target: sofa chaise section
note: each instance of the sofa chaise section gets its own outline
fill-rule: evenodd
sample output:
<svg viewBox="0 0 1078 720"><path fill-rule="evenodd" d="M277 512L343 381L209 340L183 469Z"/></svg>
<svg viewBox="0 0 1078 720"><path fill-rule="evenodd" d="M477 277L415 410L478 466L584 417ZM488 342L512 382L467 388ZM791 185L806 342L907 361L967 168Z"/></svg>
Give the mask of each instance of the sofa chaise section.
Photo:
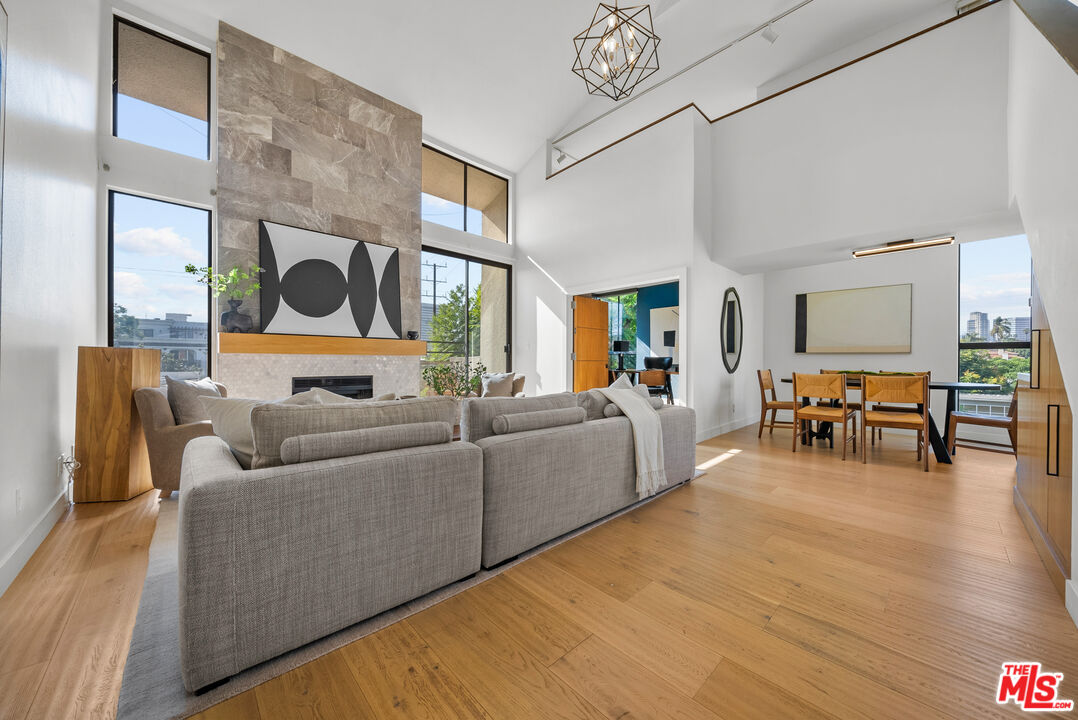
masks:
<svg viewBox="0 0 1078 720"><path fill-rule="evenodd" d="M623 416L557 427L502 435L486 434L474 442L483 450L484 500L482 565L489 568L557 537L637 502L634 441L630 421ZM683 407L667 406L658 411L662 431L667 487L692 479L695 465L695 411ZM472 414L473 430L479 413ZM528 411L525 398L519 408ZM466 405L483 401L470 400Z"/></svg>
<svg viewBox="0 0 1078 720"><path fill-rule="evenodd" d="M480 568L483 496L482 451L470 443L449 443L244 471L222 439L210 437L191 440L185 451L179 514L179 585L181 658L184 684L194 692L254 665L322 637L474 573Z"/></svg>

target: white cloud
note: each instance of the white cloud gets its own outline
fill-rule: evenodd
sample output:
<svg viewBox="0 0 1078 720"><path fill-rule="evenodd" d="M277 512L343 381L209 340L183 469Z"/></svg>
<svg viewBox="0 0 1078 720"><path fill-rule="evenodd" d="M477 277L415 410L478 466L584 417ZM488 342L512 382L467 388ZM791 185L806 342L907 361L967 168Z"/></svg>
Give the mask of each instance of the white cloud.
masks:
<svg viewBox="0 0 1078 720"><path fill-rule="evenodd" d="M137 228L116 234L114 239L115 247L125 251L144 256L175 256L192 263L201 264L206 263L206 251L197 249L189 238L180 236L172 227L164 228Z"/></svg>
<svg viewBox="0 0 1078 720"><path fill-rule="evenodd" d="M114 295L118 298L144 299L154 293L146 284L144 278L136 273L123 271L116 271L114 275Z"/></svg>

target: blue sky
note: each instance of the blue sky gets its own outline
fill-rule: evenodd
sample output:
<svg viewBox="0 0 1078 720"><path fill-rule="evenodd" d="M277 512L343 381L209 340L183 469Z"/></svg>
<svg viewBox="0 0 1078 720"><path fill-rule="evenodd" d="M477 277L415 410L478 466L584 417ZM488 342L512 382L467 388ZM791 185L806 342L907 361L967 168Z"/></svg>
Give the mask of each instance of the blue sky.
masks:
<svg viewBox="0 0 1078 720"><path fill-rule="evenodd" d="M960 260L961 272L959 317L960 323L960 332L964 334L970 311L987 312L990 321L997 316L1008 317L1025 317L1030 315L1029 303L1031 281L1031 258L1026 236L1021 235L960 244Z"/></svg>
<svg viewBox="0 0 1078 720"><path fill-rule="evenodd" d="M124 306L134 317L164 318L166 313L189 313L192 321L207 321L206 288L182 270L187 263L203 266L208 265L209 211L116 192L114 199L114 302ZM203 159L207 156L207 123L124 95L117 96L117 137Z"/></svg>
<svg viewBox="0 0 1078 720"><path fill-rule="evenodd" d="M208 159L207 150L208 123L186 115L124 95L117 95L116 132L117 137L201 159Z"/></svg>
<svg viewBox="0 0 1078 720"><path fill-rule="evenodd" d="M114 301L128 309L128 313L136 317L164 318L166 312L191 313L191 320L203 322L207 320L206 288L182 270L189 262L201 267L208 264L208 211L116 192L114 200Z"/></svg>

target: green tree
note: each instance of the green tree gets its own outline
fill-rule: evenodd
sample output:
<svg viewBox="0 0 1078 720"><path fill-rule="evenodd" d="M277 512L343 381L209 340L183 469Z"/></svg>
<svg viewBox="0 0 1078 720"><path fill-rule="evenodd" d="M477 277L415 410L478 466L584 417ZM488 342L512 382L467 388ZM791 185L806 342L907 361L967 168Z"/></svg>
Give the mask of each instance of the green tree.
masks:
<svg viewBox="0 0 1078 720"><path fill-rule="evenodd" d="M465 285L461 284L448 292L444 301L439 304L431 320L429 341L433 344L432 352L428 355L433 359L445 359L456 356L478 356L480 344L481 286L477 286L469 298Z"/></svg>
<svg viewBox="0 0 1078 720"><path fill-rule="evenodd" d="M630 352L624 355L624 368L629 369L635 369L636 363L637 307L638 293L620 295L601 298L609 302L609 333L611 343L616 340L624 340L630 343ZM609 367L615 370L618 366L618 355L611 352L609 362Z"/></svg>
<svg viewBox="0 0 1078 720"><path fill-rule="evenodd" d="M1013 392L1017 382L1017 375L1021 372L1028 372L1030 368L1030 350L1019 350L1017 357L1005 358L994 356L987 350L961 350L959 361L959 380L963 382L982 382L1002 385L999 394L1009 394Z"/></svg>
<svg viewBox="0 0 1078 720"><path fill-rule="evenodd" d="M998 316L994 320L989 334L997 340L1001 342L1011 337L1012 328L1009 320Z"/></svg>
<svg viewBox="0 0 1078 720"><path fill-rule="evenodd" d="M114 342L128 346L134 345L141 346L144 335L138 326L138 320L129 314L126 307L114 302L113 311L113 334Z"/></svg>

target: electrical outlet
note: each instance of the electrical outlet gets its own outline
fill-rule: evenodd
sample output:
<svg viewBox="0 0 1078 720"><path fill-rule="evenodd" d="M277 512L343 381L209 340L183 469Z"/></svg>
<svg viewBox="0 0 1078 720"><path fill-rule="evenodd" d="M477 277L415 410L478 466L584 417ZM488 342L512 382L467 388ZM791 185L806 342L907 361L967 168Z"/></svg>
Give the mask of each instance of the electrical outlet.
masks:
<svg viewBox="0 0 1078 720"><path fill-rule="evenodd" d="M16 514L20 514L22 511L23 500L22 499L22 492L21 488L15 488L15 506Z"/></svg>

